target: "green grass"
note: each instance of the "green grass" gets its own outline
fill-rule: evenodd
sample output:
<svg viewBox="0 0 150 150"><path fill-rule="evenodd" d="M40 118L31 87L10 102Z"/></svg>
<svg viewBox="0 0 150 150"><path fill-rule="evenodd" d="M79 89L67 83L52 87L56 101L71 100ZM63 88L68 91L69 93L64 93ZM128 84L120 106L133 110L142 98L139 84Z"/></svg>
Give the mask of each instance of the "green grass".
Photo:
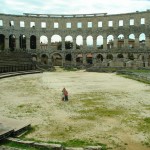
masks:
<svg viewBox="0 0 150 150"><path fill-rule="evenodd" d="M78 69L73 67L66 67L62 69L65 71L78 71Z"/></svg>
<svg viewBox="0 0 150 150"><path fill-rule="evenodd" d="M126 78L127 78L139 81L140 82L147 83L145 84L150 84L150 80L146 77L149 77L150 75L150 70L142 69L124 69L117 72L117 74L118 74Z"/></svg>
<svg viewBox="0 0 150 150"><path fill-rule="evenodd" d="M33 148L35 147L25 144L22 144L14 142L4 141L2 141L1 144L2 145L14 148L18 148L20 150L45 150L43 149L38 148L40 149L37 148Z"/></svg>
<svg viewBox="0 0 150 150"><path fill-rule="evenodd" d="M107 149L105 144L93 142L94 141L85 141L77 139L73 139L75 140L69 140L61 144L65 147L80 147L93 146L102 146L102 150L106 150Z"/></svg>
<svg viewBox="0 0 150 150"><path fill-rule="evenodd" d="M39 109L42 107L36 104L28 103L29 104L24 104L18 105L16 109L14 110L19 112L22 113L30 113L28 114L34 113Z"/></svg>
<svg viewBox="0 0 150 150"><path fill-rule="evenodd" d="M139 125L138 126L138 130L143 132L146 133L150 133L150 117L146 117L148 118L141 119Z"/></svg>
<svg viewBox="0 0 150 150"><path fill-rule="evenodd" d="M95 120L99 118L100 117L113 117L121 115L124 113L124 109L120 107L113 108L109 108L106 103L106 102L111 94L111 93L107 93L93 92L94 93L90 92L92 93L81 94L79 95L80 99L80 104L82 105L75 110L79 115L73 119L80 119ZM112 94L117 97L120 96L120 95L115 95L117 94L113 93ZM122 96L123 96L123 94L121 95Z"/></svg>

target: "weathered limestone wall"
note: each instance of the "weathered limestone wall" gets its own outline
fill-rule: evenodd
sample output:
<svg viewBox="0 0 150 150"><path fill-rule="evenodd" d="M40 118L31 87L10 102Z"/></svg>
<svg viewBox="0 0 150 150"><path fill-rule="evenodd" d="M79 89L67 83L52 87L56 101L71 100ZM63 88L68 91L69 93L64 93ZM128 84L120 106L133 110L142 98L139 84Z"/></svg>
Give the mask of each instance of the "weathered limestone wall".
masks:
<svg viewBox="0 0 150 150"><path fill-rule="evenodd" d="M9 50L9 37L12 33L16 38L16 50L20 49L19 40L20 33L26 36L26 50L35 56L40 63L42 55L46 55L49 64L52 63L52 57L56 54L60 55L62 60L62 64L65 64L67 54L70 54L71 58L72 64L76 65L76 59L78 56L78 54L82 54L82 62L85 66L88 62L86 60L88 52L92 54L92 63L107 67L112 66L123 67L127 66L148 67L150 66L150 12L148 9L147 11L113 15L101 14L69 15L52 15L44 14L46 15L34 14L15 15L7 14L0 14L0 21L3 23L0 26L0 34L5 35L5 51ZM53 35L59 35L62 39L62 50L57 50L52 48L50 40ZM65 49L65 37L69 35L73 38L73 48L68 50ZM45 49L41 49L40 38L43 35L47 37L49 42ZM76 49L76 37L80 34L83 38L83 45L80 49ZM103 48L98 50L97 46L97 38L100 34L103 38ZM31 49L30 44L30 38L32 35L36 36L36 49ZM141 33L145 33L145 40L144 47L140 48L139 37ZM135 37L134 42L134 48L129 48L129 35L133 33ZM92 36L93 40L93 47L87 47L86 39L88 36ZM108 41L107 37L112 34L114 38L113 43L113 47L108 48ZM118 47L118 37L121 33L124 36L122 48ZM98 63L96 63L98 58L97 59L98 54L102 56L102 60ZM132 61L128 56L129 53L133 54L134 58ZM30 22L35 22L35 27L30 27ZM71 28L66 28L66 23L71 23ZM24 22L25 27L20 27L20 21ZM77 24L80 22L82 23L82 28L78 28ZM45 28L40 27L42 22L46 24ZM54 28L54 23L58 23L59 28ZM111 54L113 58L110 60L106 57ZM133 25L130 25L130 19L133 19L134 23ZM123 59L118 58L119 53L123 55ZM92 27L88 27L88 22L92 22ZM102 27L98 27L98 22L102 22ZM123 24L121 27L118 22L122 20ZM110 20L113 25L111 26L107 25ZM10 21L14 21L14 25L10 25ZM142 61L139 61L141 58L142 57ZM135 63L137 65L131 65ZM140 21L143 19L143 22Z"/></svg>

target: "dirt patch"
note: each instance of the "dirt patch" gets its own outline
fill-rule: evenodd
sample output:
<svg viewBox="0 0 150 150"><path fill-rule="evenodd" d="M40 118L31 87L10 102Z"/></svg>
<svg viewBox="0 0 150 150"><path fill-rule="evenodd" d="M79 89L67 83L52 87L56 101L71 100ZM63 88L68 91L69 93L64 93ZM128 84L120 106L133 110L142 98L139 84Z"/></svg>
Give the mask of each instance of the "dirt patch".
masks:
<svg viewBox="0 0 150 150"><path fill-rule="evenodd" d="M0 112L1 116L23 120L31 123L35 127L35 131L25 137L43 141L66 141L70 139L80 139L82 140L100 142L106 144L116 150L121 150L125 149L132 150L146 150L150 149L145 145L148 145L150 141L150 125L143 120L150 117L149 109L150 103L150 86L136 81L118 76L114 73L96 73L80 71L74 72L46 72L39 74L20 76L8 78L0 80ZM61 101L61 91L63 87L66 87L69 93L69 101L65 102ZM145 126L141 125L145 124Z"/></svg>

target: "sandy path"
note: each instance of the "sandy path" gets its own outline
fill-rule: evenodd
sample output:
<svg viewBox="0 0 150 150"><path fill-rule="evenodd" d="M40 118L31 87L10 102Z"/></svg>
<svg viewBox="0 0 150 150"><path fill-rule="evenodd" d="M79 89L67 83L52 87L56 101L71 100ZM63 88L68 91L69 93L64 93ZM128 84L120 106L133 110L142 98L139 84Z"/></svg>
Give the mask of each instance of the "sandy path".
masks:
<svg viewBox="0 0 150 150"><path fill-rule="evenodd" d="M28 75L8 78L0 80L0 116L14 118L30 122L33 126L35 125L39 128L33 133L27 136L29 138L33 138L45 141L61 141L69 139L80 138L84 140L93 140L98 142L105 143L109 146L117 150L121 150L125 149L132 150L148 150L147 146L142 146L141 142L146 140L150 137L149 132L145 133L138 131L136 127L138 126L139 122L136 118L142 119L150 116L149 108L150 106L150 86L139 82L121 77L113 73L89 73L82 71L75 72L45 72L41 74ZM79 114L77 111L83 109L83 102L86 97L79 96L84 93L90 94L94 92L101 96L102 94L103 99L93 107L107 107L107 109L114 109L119 108L126 110L126 114L118 115L112 117L100 116L94 120L82 119L73 119L78 118ZM63 87L66 87L69 92L69 102L64 104L61 100L61 91ZM92 100L92 96L88 94L88 99Z"/></svg>

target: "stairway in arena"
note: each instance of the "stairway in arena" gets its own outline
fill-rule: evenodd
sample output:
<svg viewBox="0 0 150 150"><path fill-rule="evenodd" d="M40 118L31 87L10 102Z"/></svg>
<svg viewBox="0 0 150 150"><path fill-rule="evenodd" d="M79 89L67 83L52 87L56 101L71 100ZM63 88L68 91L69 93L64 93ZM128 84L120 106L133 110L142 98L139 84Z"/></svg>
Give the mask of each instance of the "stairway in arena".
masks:
<svg viewBox="0 0 150 150"><path fill-rule="evenodd" d="M21 71L32 70L36 69L34 62L33 63L32 58L31 54L30 54L26 52L0 52L0 73L11 72Z"/></svg>

